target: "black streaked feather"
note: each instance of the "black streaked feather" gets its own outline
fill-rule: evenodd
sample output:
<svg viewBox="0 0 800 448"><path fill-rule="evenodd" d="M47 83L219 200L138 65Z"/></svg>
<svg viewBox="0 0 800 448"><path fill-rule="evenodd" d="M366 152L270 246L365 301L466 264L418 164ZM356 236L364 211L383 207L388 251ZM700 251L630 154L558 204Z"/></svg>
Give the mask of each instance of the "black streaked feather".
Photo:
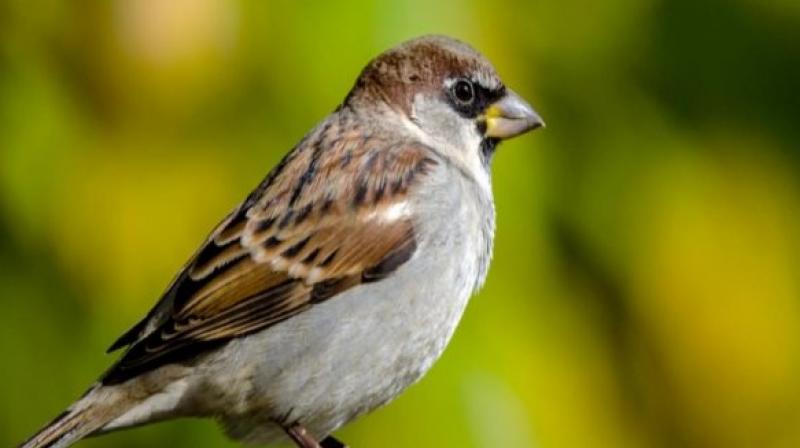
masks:
<svg viewBox="0 0 800 448"><path fill-rule="evenodd" d="M328 266L329 265L330 265L337 255L338 249L330 253L318 266L323 268Z"/></svg>
<svg viewBox="0 0 800 448"><path fill-rule="evenodd" d="M330 128L332 123L328 120L324 125L313 145L313 152L308 166L293 191L289 204L290 207L294 205L299 198L304 189L315 177L318 163L324 147L323 144L325 140L325 137Z"/></svg>
<svg viewBox="0 0 800 448"><path fill-rule="evenodd" d="M203 247L197 255L193 263L193 270L202 270L211 262L215 259L227 249L231 246L229 245L218 245L213 241L211 241Z"/></svg>
<svg viewBox="0 0 800 448"><path fill-rule="evenodd" d="M412 237L399 247L391 252L376 265L365 270L362 274L362 282L367 283L377 281L387 277L403 264L410 259L416 250L416 242Z"/></svg>
<svg viewBox="0 0 800 448"><path fill-rule="evenodd" d="M299 225L308 218L310 214L313 209L313 204L309 203L299 210L295 218L294 225Z"/></svg>
<svg viewBox="0 0 800 448"><path fill-rule="evenodd" d="M308 265L314 262L320 252L320 248L315 248L312 252L307 255L302 261L302 263Z"/></svg>
<svg viewBox="0 0 800 448"><path fill-rule="evenodd" d="M277 217L271 217L260 221L257 225L256 230L257 233L262 233L268 231L273 225L277 219Z"/></svg>
<svg viewBox="0 0 800 448"><path fill-rule="evenodd" d="M289 226L289 225L292 221L292 219L294 215L294 210L290 209L289 209L281 220L278 225L278 228L282 230Z"/></svg>
<svg viewBox="0 0 800 448"><path fill-rule="evenodd" d="M299 254L303 250L310 240L312 236L309 236L284 251L280 256L287 258L293 258Z"/></svg>
<svg viewBox="0 0 800 448"><path fill-rule="evenodd" d="M282 241L276 237L272 236L265 241L263 245L266 248L273 248L283 243L282 242Z"/></svg>
<svg viewBox="0 0 800 448"><path fill-rule="evenodd" d="M365 182L361 182L358 187L353 199L352 206L356 208L363 204L368 190L368 186Z"/></svg>

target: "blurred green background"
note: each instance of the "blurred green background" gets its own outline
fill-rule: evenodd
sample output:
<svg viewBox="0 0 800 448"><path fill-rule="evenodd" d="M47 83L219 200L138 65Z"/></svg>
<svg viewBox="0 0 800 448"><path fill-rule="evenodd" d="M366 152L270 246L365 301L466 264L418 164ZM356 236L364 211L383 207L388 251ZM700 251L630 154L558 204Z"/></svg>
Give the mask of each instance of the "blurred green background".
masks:
<svg viewBox="0 0 800 448"><path fill-rule="evenodd" d="M0 0L0 446L15 445L78 396L115 357L102 354L112 340L142 316L210 228L261 179L286 150L342 100L364 63L381 51L411 37L433 32L458 36L488 55L507 83L531 101L546 120L549 128L502 145L493 165L498 221L495 260L484 290L474 298L449 349L427 377L392 404L337 433L355 447L800 447L800 128L800 3L796 0L613 0L325 2L190 0L40 1ZM85 447L232 447L211 421L180 421L124 432L85 442Z"/></svg>

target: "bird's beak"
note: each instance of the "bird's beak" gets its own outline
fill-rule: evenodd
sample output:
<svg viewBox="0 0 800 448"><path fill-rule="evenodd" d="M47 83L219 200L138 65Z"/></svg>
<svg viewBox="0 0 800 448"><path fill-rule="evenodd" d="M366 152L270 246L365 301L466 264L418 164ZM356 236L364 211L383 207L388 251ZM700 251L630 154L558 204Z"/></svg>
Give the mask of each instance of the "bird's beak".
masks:
<svg viewBox="0 0 800 448"><path fill-rule="evenodd" d="M544 122L528 103L514 92L507 88L505 96L493 104L488 107L484 115L486 122L486 130L485 135L492 138L505 139L511 138L532 130L546 126Z"/></svg>

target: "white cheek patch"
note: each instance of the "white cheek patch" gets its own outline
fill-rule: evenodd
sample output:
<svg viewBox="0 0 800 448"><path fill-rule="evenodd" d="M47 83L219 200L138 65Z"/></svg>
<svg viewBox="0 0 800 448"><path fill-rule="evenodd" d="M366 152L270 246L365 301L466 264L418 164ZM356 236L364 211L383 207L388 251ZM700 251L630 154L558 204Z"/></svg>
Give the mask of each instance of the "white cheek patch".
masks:
<svg viewBox="0 0 800 448"><path fill-rule="evenodd" d="M416 95L413 103L411 120L400 117L406 128L421 142L431 147L466 171L487 191L491 190L489 176L481 156L480 147L483 138L479 133L474 121L462 117L447 104L439 100L427 98L422 95Z"/></svg>

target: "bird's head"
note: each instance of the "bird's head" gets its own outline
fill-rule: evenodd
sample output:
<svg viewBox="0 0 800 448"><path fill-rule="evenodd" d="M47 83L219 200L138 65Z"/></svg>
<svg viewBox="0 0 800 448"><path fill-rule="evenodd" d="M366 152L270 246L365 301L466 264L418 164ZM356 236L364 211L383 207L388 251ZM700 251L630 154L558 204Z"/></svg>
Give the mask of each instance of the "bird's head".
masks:
<svg viewBox="0 0 800 448"><path fill-rule="evenodd" d="M544 122L527 102L505 86L488 60L467 44L445 36L425 36L404 43L379 55L365 67L344 103L356 108L381 103L402 114L428 139L454 151L474 151L486 163L491 157L498 142L544 126ZM466 154L450 154L459 158L470 156Z"/></svg>

